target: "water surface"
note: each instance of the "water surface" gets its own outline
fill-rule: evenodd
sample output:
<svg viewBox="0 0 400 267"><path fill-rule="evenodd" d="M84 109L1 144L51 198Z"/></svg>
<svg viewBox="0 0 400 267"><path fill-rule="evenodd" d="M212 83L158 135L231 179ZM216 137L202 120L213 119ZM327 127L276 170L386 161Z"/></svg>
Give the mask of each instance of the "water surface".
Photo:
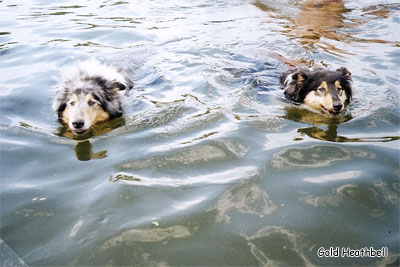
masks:
<svg viewBox="0 0 400 267"><path fill-rule="evenodd" d="M189 265L220 266L295 265L399 265L399 165L400 5L395 1L344 1L344 5L328 8L310 7L303 1L128 1L39 1L2 1L0 27L0 109L1 239L26 263L33 266L76 265ZM94 58L126 67L133 72L134 90L125 97L126 116L100 126L87 136L74 137L60 125L51 109L53 88L64 68L75 61ZM288 68L276 58L276 54L309 66L322 65L334 69L345 65L353 74L354 100L341 115L331 117L285 101L279 82L279 75ZM389 256L384 258L322 258L317 255L319 247L388 248Z"/></svg>

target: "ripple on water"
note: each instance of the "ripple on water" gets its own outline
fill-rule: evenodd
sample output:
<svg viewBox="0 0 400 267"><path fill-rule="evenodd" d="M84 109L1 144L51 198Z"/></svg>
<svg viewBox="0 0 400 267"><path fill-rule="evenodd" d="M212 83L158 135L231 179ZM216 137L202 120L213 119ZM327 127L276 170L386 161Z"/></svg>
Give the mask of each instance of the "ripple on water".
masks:
<svg viewBox="0 0 400 267"><path fill-rule="evenodd" d="M308 258L304 252L306 246L305 239L305 235L292 230L285 229L284 227L270 226L265 226L252 235L240 234L247 242L247 244L250 248L252 254L256 258L260 265L265 265L269 266L274 265L290 265L294 266L305 265L312 265Z"/></svg>
<svg viewBox="0 0 400 267"><path fill-rule="evenodd" d="M215 209L217 210L217 214L216 221L221 222L229 223L233 214L241 213L244 214L255 215L261 217L272 214L276 211L277 207L276 206L265 191L258 185L252 180L243 180L235 185L234 187L229 190L225 191L218 199L215 205Z"/></svg>
<svg viewBox="0 0 400 267"><path fill-rule="evenodd" d="M273 158L269 164L272 168L279 169L309 168L317 168L329 166L356 158L374 158L375 156L373 153L365 150L357 149L348 149L344 147L325 145L312 145L308 147L293 147L287 148L273 155Z"/></svg>
<svg viewBox="0 0 400 267"><path fill-rule="evenodd" d="M343 1L346 7L333 11L303 6L307 1L279 0L235 1L82 1L78 4L49 1L9 1L0 7L4 29L0 34L1 82L0 94L1 188L1 238L30 265L138 265L143 266L174 265L340 265L382 263L398 263L399 203L400 184L398 180L399 70L399 4L394 0ZM51 109L52 76L62 76L61 66L92 57L132 69L135 87L126 98L125 117L99 125L92 134L77 138L64 132ZM321 64L332 69L345 65L353 74L354 99L342 114L334 117L322 115L285 101L278 78L287 67L270 56L271 51L308 66ZM387 246L392 255L382 260L319 259L316 252L319 246Z"/></svg>
<svg viewBox="0 0 400 267"><path fill-rule="evenodd" d="M219 164L224 161L242 158L247 153L248 148L235 140L224 139L226 140L221 140L202 143L200 144L166 152L160 155L152 156L122 164L121 169L126 170L128 169L136 171L144 169L158 169L163 170L181 168L185 169L189 167L193 168L200 167L206 168L208 165Z"/></svg>
<svg viewBox="0 0 400 267"><path fill-rule="evenodd" d="M75 264L80 265L88 262L92 263L97 263L101 265L105 262L111 265L124 265L127 259L125 257L121 257L121 252L128 253L124 255L129 255L129 261L131 264L148 265L155 265L159 266L168 265L167 262L163 262L162 260L154 260L151 258L158 258L160 253L154 252L154 247L158 247L157 251L164 251L165 247L176 241L185 240L193 236L197 229L196 227L190 227L183 225L173 225L168 227L138 228L128 229L99 245L83 257L75 262Z"/></svg>
<svg viewBox="0 0 400 267"><path fill-rule="evenodd" d="M237 167L229 170L217 172L218 171L202 175L196 175L196 176L188 174L180 178L177 174L175 178L165 177L148 177L141 175L122 172L110 177L111 182L137 186L154 187L170 187L174 188L179 187L201 187L216 184L227 184L243 180L250 179L259 173L255 166L245 166L243 167Z"/></svg>
<svg viewBox="0 0 400 267"><path fill-rule="evenodd" d="M346 184L341 186L334 188L331 193L321 196L313 197L309 194L299 198L299 200L310 205L317 207L325 207L329 206L342 209L343 212L351 210L352 213L365 214L363 211L365 210L368 215L374 217L383 217L385 214L385 209L383 205L381 199L384 196L373 187L365 185Z"/></svg>

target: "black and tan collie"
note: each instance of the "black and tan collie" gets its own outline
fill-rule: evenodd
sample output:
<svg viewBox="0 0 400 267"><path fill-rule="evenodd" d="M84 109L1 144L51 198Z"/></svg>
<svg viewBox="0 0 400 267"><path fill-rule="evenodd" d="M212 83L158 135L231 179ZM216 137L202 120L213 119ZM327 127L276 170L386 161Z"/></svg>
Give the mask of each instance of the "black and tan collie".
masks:
<svg viewBox="0 0 400 267"><path fill-rule="evenodd" d="M281 84L283 84L286 98L298 103L302 103L330 114L337 114L341 112L346 104L349 103L352 98L351 74L344 66L335 71L319 68L314 70L310 70L305 68L297 68L290 70L282 75L280 79Z"/></svg>
<svg viewBox="0 0 400 267"><path fill-rule="evenodd" d="M54 100L53 107L58 116L59 121L66 125L75 134L82 134L86 132L97 123L106 121L122 115L122 106L119 91L132 89L133 85L132 80L128 78L124 71L115 68L111 66L102 64L94 60L79 63L71 67L64 72L61 80L55 88L56 92Z"/></svg>

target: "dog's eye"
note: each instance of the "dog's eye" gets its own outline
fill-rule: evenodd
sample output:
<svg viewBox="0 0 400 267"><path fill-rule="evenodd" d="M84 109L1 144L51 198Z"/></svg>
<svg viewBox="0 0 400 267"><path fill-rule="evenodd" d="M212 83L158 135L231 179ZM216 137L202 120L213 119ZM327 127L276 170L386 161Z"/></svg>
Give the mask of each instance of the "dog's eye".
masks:
<svg viewBox="0 0 400 267"><path fill-rule="evenodd" d="M74 106L75 104L74 100L73 102L72 100L70 103L71 106Z"/></svg>
<svg viewBox="0 0 400 267"><path fill-rule="evenodd" d="M321 87L317 89L320 93L323 93L325 90L325 88Z"/></svg>
<svg viewBox="0 0 400 267"><path fill-rule="evenodd" d="M91 100L89 100L88 103L89 106L92 106L96 104L97 103Z"/></svg>

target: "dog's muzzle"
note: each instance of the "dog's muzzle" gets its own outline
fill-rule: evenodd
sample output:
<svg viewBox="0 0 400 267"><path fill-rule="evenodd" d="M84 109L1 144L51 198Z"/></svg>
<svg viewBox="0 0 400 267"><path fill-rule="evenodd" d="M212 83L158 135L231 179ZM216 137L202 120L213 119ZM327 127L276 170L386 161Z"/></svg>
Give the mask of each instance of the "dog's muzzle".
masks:
<svg viewBox="0 0 400 267"><path fill-rule="evenodd" d="M88 130L88 129L83 126L85 126L85 122L82 120L76 120L78 121L73 121L71 124L72 127L71 128L72 131L77 134L82 134Z"/></svg>

